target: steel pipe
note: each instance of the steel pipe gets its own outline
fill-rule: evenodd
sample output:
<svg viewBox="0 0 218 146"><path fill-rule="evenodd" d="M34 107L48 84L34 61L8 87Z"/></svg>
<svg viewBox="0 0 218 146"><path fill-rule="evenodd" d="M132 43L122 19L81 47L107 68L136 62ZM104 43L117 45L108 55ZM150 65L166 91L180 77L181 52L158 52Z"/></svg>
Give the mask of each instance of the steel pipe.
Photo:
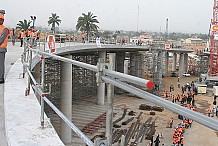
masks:
<svg viewBox="0 0 218 146"><path fill-rule="evenodd" d="M59 60L70 63L74 65L88 69L93 71L97 72L97 68L96 66L81 62L73 60L63 57L53 54L45 53L47 52L42 52L38 50L29 49L32 51L36 53L38 53L42 55L48 56L53 58Z"/></svg>
<svg viewBox="0 0 218 146"><path fill-rule="evenodd" d="M145 86L150 89L153 88L153 84L154 85L152 81L148 80L147 80L133 76L129 75L114 71L106 69L103 69L103 74L107 75L108 76L115 77L113 78L118 78L123 81L131 82L131 83L139 85L144 87Z"/></svg>
<svg viewBox="0 0 218 146"><path fill-rule="evenodd" d="M27 69L26 67L27 72L34 84L34 85L38 85L37 81L36 81L31 72L28 67Z"/></svg>
<svg viewBox="0 0 218 146"><path fill-rule="evenodd" d="M88 146L94 146L94 143L85 135L68 119L61 111L57 108L45 97L43 98L50 107L60 116L62 120L64 120L69 127L85 142Z"/></svg>

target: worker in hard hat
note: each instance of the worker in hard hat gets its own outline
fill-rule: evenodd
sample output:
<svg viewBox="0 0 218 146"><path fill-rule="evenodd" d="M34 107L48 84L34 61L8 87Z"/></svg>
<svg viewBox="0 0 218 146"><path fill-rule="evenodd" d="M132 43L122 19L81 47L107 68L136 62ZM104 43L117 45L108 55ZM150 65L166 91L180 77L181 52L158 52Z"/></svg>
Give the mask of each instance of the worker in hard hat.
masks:
<svg viewBox="0 0 218 146"><path fill-rule="evenodd" d="M4 21L4 19L5 19L3 14L1 12L0 14L0 84L3 84L4 82L5 66L5 54L7 51L8 37L10 33L10 30L3 25Z"/></svg>

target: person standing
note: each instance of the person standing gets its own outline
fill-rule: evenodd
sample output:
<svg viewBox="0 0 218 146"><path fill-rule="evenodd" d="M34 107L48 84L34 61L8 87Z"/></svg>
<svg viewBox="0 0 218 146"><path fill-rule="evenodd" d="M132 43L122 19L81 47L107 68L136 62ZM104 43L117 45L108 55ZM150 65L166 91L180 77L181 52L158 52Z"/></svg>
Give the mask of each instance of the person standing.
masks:
<svg viewBox="0 0 218 146"><path fill-rule="evenodd" d="M82 42L85 43L86 34L84 32L81 34Z"/></svg>
<svg viewBox="0 0 218 146"><path fill-rule="evenodd" d="M180 88L180 82L178 82L178 88Z"/></svg>
<svg viewBox="0 0 218 146"><path fill-rule="evenodd" d="M16 38L15 32L15 29L13 28L12 27L11 34L12 44L14 47Z"/></svg>
<svg viewBox="0 0 218 146"><path fill-rule="evenodd" d="M214 117L215 110L214 106L211 111L212 113L212 117Z"/></svg>
<svg viewBox="0 0 218 146"><path fill-rule="evenodd" d="M20 32L20 36L19 36L21 44L20 47L24 46L23 45L23 40L25 36L25 32L23 28Z"/></svg>
<svg viewBox="0 0 218 146"><path fill-rule="evenodd" d="M33 46L36 46L36 41L38 37L38 33L36 29L32 29L31 38L32 43L31 43L33 48Z"/></svg>
<svg viewBox="0 0 218 146"><path fill-rule="evenodd" d="M216 115L218 118L218 105L216 108Z"/></svg>
<svg viewBox="0 0 218 146"><path fill-rule="evenodd" d="M4 82L5 65L5 54L7 51L8 37L10 33L9 29L7 28L3 25L4 21L4 15L2 14L0 14L0 84L3 84Z"/></svg>
<svg viewBox="0 0 218 146"><path fill-rule="evenodd" d="M209 106L207 111L208 117L210 117L211 112L211 108Z"/></svg>

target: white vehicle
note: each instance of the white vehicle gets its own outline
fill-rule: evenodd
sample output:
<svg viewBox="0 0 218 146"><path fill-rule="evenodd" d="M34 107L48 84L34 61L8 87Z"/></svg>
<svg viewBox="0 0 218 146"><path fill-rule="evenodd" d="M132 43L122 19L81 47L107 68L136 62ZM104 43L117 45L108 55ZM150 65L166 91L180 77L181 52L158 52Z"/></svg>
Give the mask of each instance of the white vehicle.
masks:
<svg viewBox="0 0 218 146"><path fill-rule="evenodd" d="M183 76L187 77L192 76L188 73L187 72L183 73Z"/></svg>

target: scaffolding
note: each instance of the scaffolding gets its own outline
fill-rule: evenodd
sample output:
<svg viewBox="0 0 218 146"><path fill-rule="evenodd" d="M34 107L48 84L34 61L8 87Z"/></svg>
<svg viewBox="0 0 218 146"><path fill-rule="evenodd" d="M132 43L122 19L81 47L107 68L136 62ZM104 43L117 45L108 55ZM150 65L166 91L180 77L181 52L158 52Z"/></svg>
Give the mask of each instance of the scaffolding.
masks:
<svg viewBox="0 0 218 146"><path fill-rule="evenodd" d="M89 97L96 98L97 92L96 78L96 74L94 71L88 70L84 68L73 65L72 68L72 72L73 80L72 82L73 86L72 95L73 101L83 100L85 98ZM96 65L98 60L98 55L97 51L96 53L92 52L94 53L88 53L74 54L72 59L75 60L89 64L94 65Z"/></svg>

